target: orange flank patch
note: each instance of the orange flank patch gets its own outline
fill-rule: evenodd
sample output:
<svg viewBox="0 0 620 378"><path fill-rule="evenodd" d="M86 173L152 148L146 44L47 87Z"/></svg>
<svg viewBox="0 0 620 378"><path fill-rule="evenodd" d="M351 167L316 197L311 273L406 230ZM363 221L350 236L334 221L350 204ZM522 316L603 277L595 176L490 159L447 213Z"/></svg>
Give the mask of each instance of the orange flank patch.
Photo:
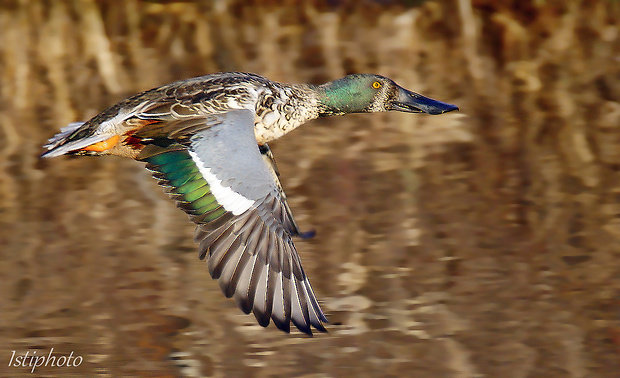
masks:
<svg viewBox="0 0 620 378"><path fill-rule="evenodd" d="M81 149L81 150L86 151L91 151L100 152L108 150L117 145L120 139L120 136L116 135L108 139L88 146Z"/></svg>

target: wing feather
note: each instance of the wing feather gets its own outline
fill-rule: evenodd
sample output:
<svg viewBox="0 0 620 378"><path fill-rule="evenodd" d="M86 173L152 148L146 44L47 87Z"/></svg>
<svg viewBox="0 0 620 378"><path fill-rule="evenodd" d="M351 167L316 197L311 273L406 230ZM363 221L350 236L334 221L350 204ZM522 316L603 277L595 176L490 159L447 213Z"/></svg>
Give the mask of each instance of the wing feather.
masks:
<svg viewBox="0 0 620 378"><path fill-rule="evenodd" d="M244 313L252 312L260 325L266 326L272 321L281 330L289 333L291 322L304 333L312 335L311 326L320 331L325 331L323 324L327 321L311 288L292 240L292 236L300 235L298 227L286 202L286 198L278 179L275 163L267 146L257 147L253 132L253 113L244 111L230 111L222 115L204 117L200 124L188 119L177 120L173 128L170 122L152 122L140 129L138 137L154 137L168 131L168 137L176 138L173 144L157 147L148 146L142 158L148 162L148 167L171 196L198 226L194 238L199 245L199 258L206 258L209 272L218 282L226 297L233 297Z"/></svg>

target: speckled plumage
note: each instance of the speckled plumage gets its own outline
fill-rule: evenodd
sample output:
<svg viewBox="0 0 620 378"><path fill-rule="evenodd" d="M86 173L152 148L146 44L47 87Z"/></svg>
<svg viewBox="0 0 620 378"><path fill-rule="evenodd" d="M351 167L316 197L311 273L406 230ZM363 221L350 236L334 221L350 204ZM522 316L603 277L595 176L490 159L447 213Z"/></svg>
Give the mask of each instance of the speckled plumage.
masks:
<svg viewBox="0 0 620 378"><path fill-rule="evenodd" d="M304 272L292 238L297 236L306 237L311 234L301 232L294 219L279 181L276 165L267 144L306 122L319 117L360 112L398 111L437 114L455 110L456 106L436 101L406 90L387 78L376 75L353 75L318 86L305 84L292 85L277 83L255 74L233 72L214 74L176 82L136 94L106 109L87 122L70 124L48 141L43 158L64 155L119 155L146 162L153 175L197 226L195 240L199 245L199 258L206 258L210 274L218 281L224 294L234 298L244 313L253 312L259 324L266 327L271 321L281 330L289 332L291 323L304 333L312 335L312 328L324 332L327 320Z"/></svg>
<svg viewBox="0 0 620 378"><path fill-rule="evenodd" d="M101 132L107 131L118 134L124 134L143 126L143 121L162 119L166 121L171 119L182 120L187 116L204 115L220 113L233 109L248 109L255 112L255 133L258 144L264 144L276 139L307 121L318 117L320 109L314 86L302 84L298 85L285 85L271 81L256 74L237 72L214 74L176 82L136 94L106 109L85 123L68 138L50 142L47 146L53 148ZM139 152L135 145L121 143L115 149L104 152L135 158Z"/></svg>

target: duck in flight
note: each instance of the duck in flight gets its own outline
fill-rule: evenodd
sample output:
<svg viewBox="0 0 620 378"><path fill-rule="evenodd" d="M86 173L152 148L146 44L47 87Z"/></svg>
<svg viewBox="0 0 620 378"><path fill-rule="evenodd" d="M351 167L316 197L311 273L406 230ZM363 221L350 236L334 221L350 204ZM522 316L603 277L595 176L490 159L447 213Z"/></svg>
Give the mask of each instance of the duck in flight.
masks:
<svg viewBox="0 0 620 378"><path fill-rule="evenodd" d="M211 276L218 281L226 297L233 297L244 314L252 312L261 326L268 326L271 319L278 328L289 333L291 322L302 332L312 336L312 328L325 333L324 323L328 323L304 271L292 237L311 237L310 233L302 233L294 219L279 180L275 162L267 144L308 121L319 117L357 113L396 111L415 113L441 114L459 109L454 105L440 102L402 88L389 78L368 74L355 74L320 85L278 83L252 73L231 72L213 74L176 82L136 94L106 109L86 122L70 124L49 140L41 157L48 158L64 155L118 155L146 162L146 167L197 226L195 236L200 259L206 259Z"/></svg>

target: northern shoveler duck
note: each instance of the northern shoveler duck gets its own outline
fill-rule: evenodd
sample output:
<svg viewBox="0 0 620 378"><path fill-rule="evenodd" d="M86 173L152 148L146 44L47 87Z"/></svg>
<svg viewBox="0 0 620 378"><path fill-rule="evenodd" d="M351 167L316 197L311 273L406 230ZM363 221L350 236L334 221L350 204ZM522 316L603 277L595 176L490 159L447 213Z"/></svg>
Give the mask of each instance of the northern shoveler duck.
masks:
<svg viewBox="0 0 620 378"><path fill-rule="evenodd" d="M213 74L176 82L134 95L108 108L86 122L70 124L49 140L41 157L49 158L64 155L119 155L146 162L147 168L197 226L195 240L199 245L199 259L207 258L209 273L218 281L226 297L233 297L244 313L253 312L259 324L266 328L271 319L279 329L289 333L291 322L302 332L312 336L312 327L323 332L328 321L321 309L293 244L293 237L311 237L310 233L302 233L294 219L279 180L275 162L267 144L308 121L319 117L355 113L398 111L413 113L439 114L457 110L456 106L431 99L402 88L389 78L368 74L355 74L317 86L304 84L293 85L277 83L256 74L233 72Z"/></svg>

